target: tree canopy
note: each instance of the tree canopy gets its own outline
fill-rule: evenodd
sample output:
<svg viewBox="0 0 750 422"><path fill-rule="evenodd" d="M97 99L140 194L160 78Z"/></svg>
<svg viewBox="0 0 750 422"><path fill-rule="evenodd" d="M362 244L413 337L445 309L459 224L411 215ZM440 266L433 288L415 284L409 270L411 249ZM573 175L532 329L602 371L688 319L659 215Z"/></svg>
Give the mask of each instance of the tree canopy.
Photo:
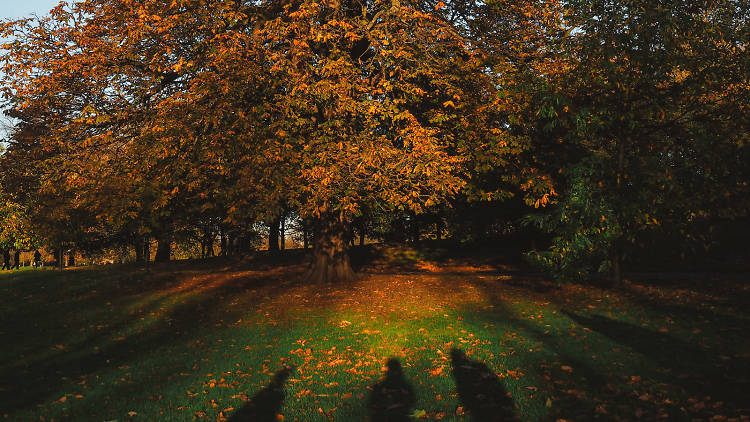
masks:
<svg viewBox="0 0 750 422"><path fill-rule="evenodd" d="M322 1L87 0L55 8L45 17L3 23L2 90L7 114L16 120L6 153L1 156L2 182L54 247L70 244L94 248L108 242L132 245L143 254L144 238L157 238L161 255L169 258L171 241L190 226L243 240L255 221L276 221L289 210L310 223L314 248L311 281L352 278L346 250L354 220L380 213L420 214L455 204L456 200L495 202L520 199L531 223L557 235L549 250L528 255L562 277L586 277L592 272L618 271L623 257L649 240L649 232L670 231L689 237L698 219L748 216L748 6L742 2L666 2L534 1L330 0Z"/></svg>

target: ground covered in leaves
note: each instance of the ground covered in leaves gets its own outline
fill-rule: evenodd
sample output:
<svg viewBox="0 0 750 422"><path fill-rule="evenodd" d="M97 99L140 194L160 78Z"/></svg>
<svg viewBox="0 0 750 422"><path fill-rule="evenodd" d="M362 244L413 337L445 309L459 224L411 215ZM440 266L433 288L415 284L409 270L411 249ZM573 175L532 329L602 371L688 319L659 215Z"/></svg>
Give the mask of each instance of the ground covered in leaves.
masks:
<svg viewBox="0 0 750 422"><path fill-rule="evenodd" d="M750 285L746 274L633 274L625 285L616 289L578 285L556 286L540 277L508 266L441 257L404 249L367 257L357 281L346 285L309 285L300 281L304 266L296 261L173 263L146 270L128 266L53 271L31 270L0 275L0 420L149 421L309 421L506 420L533 421L628 420L750 421Z"/></svg>

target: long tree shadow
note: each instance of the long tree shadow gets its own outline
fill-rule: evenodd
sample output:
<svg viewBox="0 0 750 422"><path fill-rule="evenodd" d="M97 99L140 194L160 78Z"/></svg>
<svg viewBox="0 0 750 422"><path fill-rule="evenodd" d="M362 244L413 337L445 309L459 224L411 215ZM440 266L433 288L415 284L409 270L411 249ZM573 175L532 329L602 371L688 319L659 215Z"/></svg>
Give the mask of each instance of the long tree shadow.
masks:
<svg viewBox="0 0 750 422"><path fill-rule="evenodd" d="M33 306L20 307L13 313L1 308L4 325L0 330L0 339L6 344L25 344L24 332L33 329L66 333L69 325L85 328L99 323L102 318L114 317L82 339L64 344L64 348L51 349L48 340L18 349L29 352L22 357L0 363L0 408L9 413L40 404L58 393L67 380L81 381L88 375L110 368L115 368L140 359L156 350L166 347L187 347L189 341L212 331L218 322L237 320L245 311L242 305L228 308L224 305L248 289L266 287L269 295L284 287L277 287L279 275L252 274L230 277L204 291L199 291L201 285L196 285L194 290L169 291L183 282L184 275L158 272L147 276L136 272L113 272L108 269L66 271L62 279L71 282L50 284L44 278L50 271L40 271L29 276L35 284L34 297L40 304L52 297L63 297L67 299L51 309ZM157 300L143 304L136 312L124 312L125 308L140 297L149 297L145 292L134 296L139 287L150 293L164 292ZM187 363L175 362L174 366L160 368L160 377L186 371ZM125 297L114 315L105 308L95 308L117 296ZM160 317L137 331L131 329L152 312L162 312ZM94 314L77 315L78 309L99 309ZM101 283L100 278L109 275L114 279L110 282ZM86 293L85 286L94 285L96 290ZM113 339L122 333L128 336Z"/></svg>
<svg viewBox="0 0 750 422"><path fill-rule="evenodd" d="M483 363L469 359L463 351L458 349L452 349L451 353L453 372L460 400L475 421L517 421L514 411L514 402L495 373Z"/></svg>
<svg viewBox="0 0 750 422"><path fill-rule="evenodd" d="M254 395L249 402L235 412L229 420L229 422L271 422L276 421L284 401L285 397L284 385L286 381L296 368L293 366L289 367L285 367L275 374L269 385Z"/></svg>
<svg viewBox="0 0 750 422"><path fill-rule="evenodd" d="M731 359L724 361L709 350L666 334L653 331L646 328L615 320L599 315L582 315L564 311L564 314L581 325L596 331L618 343L625 345L649 358L667 371L669 379L677 379L689 393L715 397L737 407L743 407L747 398L747 390L750 386L747 373L750 373L750 362L746 359Z"/></svg>
<svg viewBox="0 0 750 422"><path fill-rule="evenodd" d="M410 420L410 410L414 405L416 400L413 389L403 376L403 370L398 359L392 358L387 361L387 370L384 379L374 385L369 399L368 406L371 411L371 421L376 422L397 422Z"/></svg>

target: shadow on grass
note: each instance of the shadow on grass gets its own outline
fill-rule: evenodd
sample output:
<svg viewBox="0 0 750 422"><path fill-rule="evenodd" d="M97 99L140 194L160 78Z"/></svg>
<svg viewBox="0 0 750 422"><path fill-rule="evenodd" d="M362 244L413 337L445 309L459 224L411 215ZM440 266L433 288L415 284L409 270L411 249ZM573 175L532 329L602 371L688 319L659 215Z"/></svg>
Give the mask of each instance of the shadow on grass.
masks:
<svg viewBox="0 0 750 422"><path fill-rule="evenodd" d="M553 416L572 420L590 420L608 414L617 414L625 420L634 418L633 396L639 398L637 407L643 416L656 418L667 413L678 420L691 414L697 417L709 416L710 411L685 410L684 400L688 398L699 401L723 402L722 411L729 415L745 412L747 406L746 393L749 387L750 360L743 354L746 349L737 339L725 337L710 341L681 339L668 332L661 332L597 314L566 311L560 311L564 318L554 317L554 310L540 319L533 320L513 309L497 283L477 279L473 284L481 289L491 305L488 309L470 314L472 318L511 326L541 349L549 352L536 370L532 368L537 362L524 362L530 373L553 382L554 392L550 411ZM740 323L732 318L709 316L710 325L720 330L725 326L742 327ZM653 305L649 318L653 321L674 313L673 307ZM682 327L700 319L696 313L691 317L686 313L681 320ZM617 345L627 349L621 351Z"/></svg>
<svg viewBox="0 0 750 422"><path fill-rule="evenodd" d="M0 288L0 292L16 290L0 311L4 323L0 328L0 343L14 345L14 350L5 353L6 359L0 363L0 408L10 413L38 405L58 395L63 387L73 382L84 382L87 376L135 362L159 350L188 349L191 341L215 330L216 325L239 319L248 311L242 306L227 307L226 303L250 290L266 286L269 295L285 287L280 284L280 274L264 274L230 277L203 290L200 283L186 290L173 290L182 280L196 274L161 270L148 275L138 268L122 267L78 270L60 272L40 271L30 274L9 277ZM191 372L186 362L171 362L159 367L153 375L157 378L165 378L181 372ZM161 314L148 325L142 325L143 318L153 314ZM157 293L156 299L136 306L137 301ZM81 334L75 338L66 337L71 332ZM28 335L43 332L54 335Z"/></svg>
<svg viewBox="0 0 750 422"><path fill-rule="evenodd" d="M475 421L513 421L517 420L514 414L514 402L495 373L483 363L469 359L462 350L452 349L451 354L453 373L460 400Z"/></svg>
<svg viewBox="0 0 750 422"><path fill-rule="evenodd" d="M368 405L371 411L371 421L376 422L388 422L411 421L410 412L415 403L415 395L411 386L406 380L403 375L403 370L399 361L392 357L387 363L387 370L384 379L373 386Z"/></svg>
<svg viewBox="0 0 750 422"><path fill-rule="evenodd" d="M508 274L517 272L525 267L525 261L516 259L519 254L497 245L466 245L450 240L423 240L416 243L405 244L401 243L380 243L354 247L350 248L350 258L353 269L358 272L371 272L393 274L407 274L433 272L445 264L453 268L483 267L483 270L473 269L469 271L457 270L446 271L444 267L438 270L442 275L462 275L482 273L504 273ZM441 265L434 266L435 262Z"/></svg>
<svg viewBox="0 0 750 422"><path fill-rule="evenodd" d="M253 396L249 402L235 412L229 420L229 422L273 422L278 420L277 415L279 414L285 398L284 385L286 381L296 368L292 366L281 369L273 378L268 386Z"/></svg>
<svg viewBox="0 0 750 422"><path fill-rule="evenodd" d="M750 371L750 362L746 359L722 359L711 351L679 339L665 333L656 332L646 328L594 314L584 315L563 311L565 315L580 325L600 333L618 343L629 347L650 359L666 370L669 378L673 380L679 380L680 385L692 395L711 396L716 397L738 408L747 404L747 392L750 385L747 378Z"/></svg>
<svg viewBox="0 0 750 422"><path fill-rule="evenodd" d="M557 322L553 316L536 321L531 321L509 306L510 303L499 287L506 284L476 279L473 284L481 290L492 305L480 311L472 310L470 317L483 324L488 322L509 328L518 334L518 340L509 339L509 347L521 350L535 346L535 353L518 353L519 364L525 368L528 379L539 384L548 384L543 388L550 399L546 416L551 420L561 419L572 420L591 420L602 417L595 409L601 402L617 405L625 403L629 407L630 399L622 396L624 392L612 387L622 383L616 371L605 359L595 360L590 358L594 351L589 351L586 344L581 344L581 335L573 336L568 335L570 322L566 317ZM533 287L529 287L527 291L534 291Z"/></svg>

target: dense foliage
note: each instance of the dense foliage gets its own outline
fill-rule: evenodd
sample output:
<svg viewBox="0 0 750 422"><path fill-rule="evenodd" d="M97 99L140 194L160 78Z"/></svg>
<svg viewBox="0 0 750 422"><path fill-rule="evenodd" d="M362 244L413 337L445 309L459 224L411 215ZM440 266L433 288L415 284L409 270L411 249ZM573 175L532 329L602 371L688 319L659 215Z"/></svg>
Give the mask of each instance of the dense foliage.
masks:
<svg viewBox="0 0 750 422"><path fill-rule="evenodd" d="M426 237L477 239L519 231L520 217L553 236L550 249L530 252L528 256L561 279L580 279L612 271L616 278L634 250L657 247L660 236L706 244L714 221L748 217L750 191L748 17L748 5L740 1L713 2L505 1L330 0L321 1L86 0L56 8L46 17L3 23L2 92L7 114L16 121L1 159L2 183L48 246L93 251L116 245L132 247L138 260L151 259L151 238L158 241L156 260L168 260L176 243L200 244L206 257L218 238L223 255L247 250L257 238L259 221L269 227L271 249L291 216L305 241L314 245L311 281L351 278L347 247L353 235L414 240Z"/></svg>

